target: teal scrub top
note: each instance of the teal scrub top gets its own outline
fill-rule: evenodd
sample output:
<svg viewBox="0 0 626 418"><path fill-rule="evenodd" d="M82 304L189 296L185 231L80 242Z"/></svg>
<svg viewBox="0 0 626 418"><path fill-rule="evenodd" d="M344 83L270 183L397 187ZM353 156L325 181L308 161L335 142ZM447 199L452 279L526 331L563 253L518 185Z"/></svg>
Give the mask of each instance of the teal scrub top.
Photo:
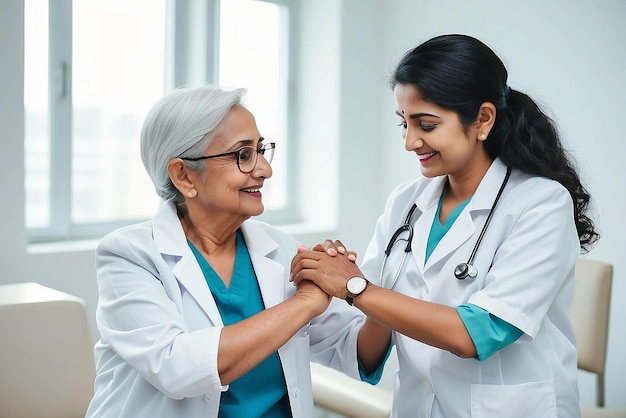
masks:
<svg viewBox="0 0 626 418"><path fill-rule="evenodd" d="M274 418L292 417L287 390L282 367L278 353L275 352L254 368L229 385L228 391L222 393L221 397L219 414L219 418L263 417ZM194 245L188 241L189 246L194 254L201 268L225 326L231 325L253 316L265 309L255 273L242 233L238 230L236 236L236 254L233 273L229 289Z"/></svg>

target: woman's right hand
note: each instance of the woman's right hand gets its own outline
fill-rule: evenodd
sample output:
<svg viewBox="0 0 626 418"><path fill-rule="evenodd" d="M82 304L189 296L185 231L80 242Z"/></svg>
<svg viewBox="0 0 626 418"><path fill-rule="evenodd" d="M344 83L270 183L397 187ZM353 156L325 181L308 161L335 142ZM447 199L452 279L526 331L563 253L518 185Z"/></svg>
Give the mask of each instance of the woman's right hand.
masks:
<svg viewBox="0 0 626 418"><path fill-rule="evenodd" d="M301 301L311 307L312 311L312 318L321 314L326 310L333 297L327 294L314 283L308 280L302 280L296 287L296 292L295 297L303 299Z"/></svg>

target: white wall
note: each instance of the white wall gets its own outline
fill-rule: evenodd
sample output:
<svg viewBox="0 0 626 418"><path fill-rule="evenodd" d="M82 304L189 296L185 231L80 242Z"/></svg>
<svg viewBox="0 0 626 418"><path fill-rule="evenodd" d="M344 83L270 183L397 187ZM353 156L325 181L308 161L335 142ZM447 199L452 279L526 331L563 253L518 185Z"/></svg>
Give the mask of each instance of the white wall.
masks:
<svg viewBox="0 0 626 418"><path fill-rule="evenodd" d="M528 93L549 107L563 132L569 147L580 162L586 184L593 196L603 237L589 257L614 263L615 269L607 378L607 405L626 405L626 365L621 353L626 352L626 334L620 320L626 316L626 261L625 252L626 221L618 214L626 204L622 159L626 152L626 144L620 124L626 105L626 82L621 75L626 64L626 24L626 2L622 0L582 0L576 3L565 0L513 2L486 0L470 2L443 0L437 2L409 0L307 0L302 3L307 28L313 33L302 37L301 75L312 88L302 90L298 99L307 104L307 112L297 117L302 132L321 145L327 144L341 153L330 160L322 154L311 154L318 167L308 167L306 178L315 183L332 182L334 201L329 203L330 219L337 219L338 227L326 223L321 231L310 230L298 236L306 243L332 236L341 238L350 247L362 253L388 193L395 184L418 175L419 169L414 157L404 151L394 114L395 104L385 81L394 64L404 51L429 37L446 32L461 32L479 37L498 52L509 68L511 87ZM35 281L81 297L86 300L92 326L97 295L93 265L93 246L88 243L70 247L50 247L34 253L28 249L24 227L23 108L22 6L19 1L1 1L0 6L0 193L0 255L0 283ZM591 377L581 374L581 388L583 403L592 403L594 389ZM383 384L389 386L391 382L388 369Z"/></svg>

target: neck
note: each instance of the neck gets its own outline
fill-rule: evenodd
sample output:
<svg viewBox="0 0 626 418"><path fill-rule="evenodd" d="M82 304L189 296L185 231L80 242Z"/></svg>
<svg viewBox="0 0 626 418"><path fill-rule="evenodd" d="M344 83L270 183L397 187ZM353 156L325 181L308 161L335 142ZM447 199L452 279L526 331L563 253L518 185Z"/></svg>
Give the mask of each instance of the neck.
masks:
<svg viewBox="0 0 626 418"><path fill-rule="evenodd" d="M186 238L190 241L203 253L207 255L217 255L231 251L236 245L236 232L241 224L229 225L219 224L215 222L208 222L208 219L196 219L188 213L179 216Z"/></svg>
<svg viewBox="0 0 626 418"><path fill-rule="evenodd" d="M492 164L491 160L486 159L486 160L472 165L471 169L462 173L452 173L448 175L446 198L459 203L474 195L478 187Z"/></svg>

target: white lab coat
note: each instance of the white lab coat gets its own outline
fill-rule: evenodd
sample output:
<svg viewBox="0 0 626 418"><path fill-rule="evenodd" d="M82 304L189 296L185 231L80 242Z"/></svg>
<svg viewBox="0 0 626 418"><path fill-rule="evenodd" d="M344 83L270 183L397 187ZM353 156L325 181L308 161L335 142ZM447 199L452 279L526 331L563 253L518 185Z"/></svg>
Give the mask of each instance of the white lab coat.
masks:
<svg viewBox="0 0 626 418"><path fill-rule="evenodd" d="M104 238L96 249L96 263L100 298L97 309L97 322L101 337L95 348L97 375L95 382L95 395L88 409L87 417L169 417L217 417L221 393L229 388L221 384L217 366L218 344L223 323L200 268L188 245L173 204L169 202L162 207L151 221L121 229ZM338 300L334 300L326 312L304 327L279 350L293 417L314 417L309 362L313 360L336 368L357 379L356 336L364 318L359 311ZM274 306L294 294L295 288L288 280L290 262L299 244L291 237L261 221L248 220L241 226L266 308Z"/></svg>
<svg viewBox="0 0 626 418"><path fill-rule="evenodd" d="M398 333L393 334L399 361L394 390L393 417L470 417L571 418L580 416L575 341L570 315L574 284L574 268L580 249L574 222L572 200L566 189L556 182L513 170L473 263L478 270L476 279L457 280L453 273L456 265L468 260L506 172L506 167L497 159L490 168L469 203L424 264L427 239L446 178L420 179L400 185L390 196L383 215L379 218L374 235L363 258L362 271L371 281L378 282L384 250L393 232L403 223L412 204L418 204L412 220L415 232L410 253L396 287L397 291L416 298L454 307L468 302L479 306L524 331L520 339L482 362L475 359L463 359L443 350L426 345ZM404 245L396 245L385 267L384 280L390 283L399 266Z"/></svg>

